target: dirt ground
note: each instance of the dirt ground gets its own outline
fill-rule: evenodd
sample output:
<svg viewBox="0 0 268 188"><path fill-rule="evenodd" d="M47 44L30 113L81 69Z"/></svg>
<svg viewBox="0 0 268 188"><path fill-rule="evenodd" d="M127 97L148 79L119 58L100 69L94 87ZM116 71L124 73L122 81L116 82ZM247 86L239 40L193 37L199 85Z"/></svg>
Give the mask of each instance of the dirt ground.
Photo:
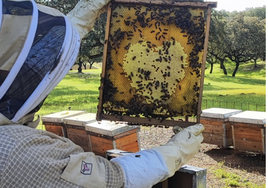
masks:
<svg viewBox="0 0 268 188"><path fill-rule="evenodd" d="M243 182L249 182L254 183L257 185L261 185L265 184L266 180L266 160L265 156L259 154L253 153L244 153L236 151L233 149L229 149L221 148L216 145L202 143L200 150L193 159L188 162L187 165L203 168L207 170L207 188L218 188L225 187L226 183L223 178L216 177L215 173L215 169L222 168L229 173L233 173L243 178ZM142 127L139 133L140 140L140 144L142 149L148 149L152 147L165 144L173 134L172 129L173 128L171 128Z"/></svg>

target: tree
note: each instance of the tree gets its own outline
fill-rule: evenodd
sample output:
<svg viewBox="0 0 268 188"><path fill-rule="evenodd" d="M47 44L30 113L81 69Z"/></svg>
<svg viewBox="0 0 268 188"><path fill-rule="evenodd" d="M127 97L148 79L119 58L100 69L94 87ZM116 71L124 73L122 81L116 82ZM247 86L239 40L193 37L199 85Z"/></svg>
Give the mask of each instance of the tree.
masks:
<svg viewBox="0 0 268 188"><path fill-rule="evenodd" d="M102 61L103 49L105 37L105 31L107 15L108 14L105 13L101 14L99 19L96 22L92 31L87 34L81 42L80 51L78 57L81 60L89 62L91 68L94 62L98 62Z"/></svg>
<svg viewBox="0 0 268 188"><path fill-rule="evenodd" d="M78 2L80 0L35 0L37 4L38 3L41 4L54 8L58 10L64 14L66 14L70 12Z"/></svg>
<svg viewBox="0 0 268 188"><path fill-rule="evenodd" d="M262 6L264 7L249 8L247 8L244 12L245 16L252 17L257 17L261 20L267 19L266 18L266 6Z"/></svg>
<svg viewBox="0 0 268 188"><path fill-rule="evenodd" d="M247 40L251 45L249 51L249 55L254 61L255 65L255 69L257 66L257 59L262 58L262 60L265 56L266 50L266 42L265 44L266 34L265 25L264 21L257 17L244 17L244 28L248 30L248 36Z"/></svg>
<svg viewBox="0 0 268 188"><path fill-rule="evenodd" d="M245 27L244 14L242 13L237 13L234 17L230 17L230 20L228 21L227 34L227 38L226 42L228 46L228 51L226 51L227 57L236 64L235 68L232 74L234 78L238 70L240 63L246 62L252 59L252 56L250 52L251 47L252 49L251 36L249 28Z"/></svg>
<svg viewBox="0 0 268 188"><path fill-rule="evenodd" d="M225 52L227 47L226 44L226 23L225 18L227 13L224 11L220 11L220 12L213 10L212 12L211 19L210 34L209 38L208 49L207 62L211 64L211 68L210 73L212 73L213 69L213 64L219 62L220 64L221 69L223 69L223 73L227 76L227 71L224 65L224 62L227 55Z"/></svg>

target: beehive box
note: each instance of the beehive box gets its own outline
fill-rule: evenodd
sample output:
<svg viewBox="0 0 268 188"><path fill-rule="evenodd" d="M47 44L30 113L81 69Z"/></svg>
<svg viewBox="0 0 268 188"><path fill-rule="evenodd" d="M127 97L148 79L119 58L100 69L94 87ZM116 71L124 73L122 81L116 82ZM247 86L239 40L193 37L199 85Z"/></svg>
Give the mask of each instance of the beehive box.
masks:
<svg viewBox="0 0 268 188"><path fill-rule="evenodd" d="M257 152L263 154L265 154L266 142L265 136L266 128L266 112L252 111L245 111L238 114L229 117L229 120L232 127L232 133L233 137L234 149L239 150L237 151Z"/></svg>
<svg viewBox="0 0 268 188"><path fill-rule="evenodd" d="M205 143L214 144L226 148L233 145L232 134L232 130L231 126L229 122L229 117L235 114L242 112L242 110L233 109L217 108L210 108L202 111L201 117L200 119L200 123L204 125L205 129L202 133L204 138L203 142Z"/></svg>
<svg viewBox="0 0 268 188"><path fill-rule="evenodd" d="M110 5L108 11L101 84L97 120L101 120L105 119L109 120L131 122L138 124L157 125L165 125L169 126L176 125L185 126L194 124L196 122L187 122L185 117L192 116L197 116L196 120L199 121L205 64L211 7L216 7L216 3L210 2L187 2L136 0L114 0Z"/></svg>
<svg viewBox="0 0 268 188"><path fill-rule="evenodd" d="M54 113L47 115L43 116L42 118L42 122L45 127L46 131L48 131L63 137L67 137L67 134L65 126L63 124L63 119L69 117L77 115L87 113L84 111L62 111L60 112Z"/></svg>
<svg viewBox="0 0 268 188"><path fill-rule="evenodd" d="M66 118L63 119L63 123L66 128L68 138L74 142L76 144L82 147L84 151L92 151L91 145L90 142L90 138L87 133L85 127L87 123L95 122L96 120L96 113L86 113L84 114L83 114Z"/></svg>
<svg viewBox="0 0 268 188"><path fill-rule="evenodd" d="M103 120L104 121L86 124L85 128L87 132L87 133L90 137L90 141L92 149L92 153L93 152L98 155L105 157L106 156L106 152L107 150L116 149L123 150L129 152L136 152L140 150L139 137L139 133L140 127L138 126L130 126L125 123L114 122Z"/></svg>

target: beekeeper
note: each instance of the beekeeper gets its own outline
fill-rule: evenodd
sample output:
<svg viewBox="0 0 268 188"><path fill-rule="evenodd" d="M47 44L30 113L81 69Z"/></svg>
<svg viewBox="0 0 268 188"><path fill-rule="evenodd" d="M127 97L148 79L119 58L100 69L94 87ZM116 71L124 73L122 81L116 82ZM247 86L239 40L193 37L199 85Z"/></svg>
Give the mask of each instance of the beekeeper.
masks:
<svg viewBox="0 0 268 188"><path fill-rule="evenodd" d="M34 114L38 111L46 97L50 92L68 72L74 63L79 50L80 41L92 28L96 19L105 8L109 0L81 0L71 12L66 16L54 9L37 4L32 0L0 0L0 134L0 187L7 188L27 188L31 187L64 188L73 187L100 188L108 187L113 188L121 187L134 188L149 188L173 175L181 166L185 164L197 153L203 138L201 133L204 127L199 123L184 129L171 138L169 142L164 145L113 159L109 161L91 152L83 152L82 148L69 140L49 132L35 129L40 119L34 120Z"/></svg>

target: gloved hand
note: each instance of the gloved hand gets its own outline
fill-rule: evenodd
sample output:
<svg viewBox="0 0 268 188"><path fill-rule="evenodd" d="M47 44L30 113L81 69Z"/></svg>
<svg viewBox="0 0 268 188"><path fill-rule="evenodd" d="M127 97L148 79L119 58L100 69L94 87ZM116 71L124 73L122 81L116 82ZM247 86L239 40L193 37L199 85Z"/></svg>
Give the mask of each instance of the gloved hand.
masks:
<svg viewBox="0 0 268 188"><path fill-rule="evenodd" d="M142 151L128 155L112 159L112 161L120 165L124 171L125 177L125 188L148 188L174 175L174 174L181 166L185 165L188 161L194 157L200 147L203 137L201 133L204 129L203 125L199 124L195 124L197 125L190 126L182 130L171 138L165 145Z"/></svg>
<svg viewBox="0 0 268 188"><path fill-rule="evenodd" d="M105 5L109 3L111 1L109 0L80 0L76 5L73 10L70 11L67 15L72 24L78 31L81 39L90 31L91 31L97 18L98 18L101 13L105 11Z"/></svg>

